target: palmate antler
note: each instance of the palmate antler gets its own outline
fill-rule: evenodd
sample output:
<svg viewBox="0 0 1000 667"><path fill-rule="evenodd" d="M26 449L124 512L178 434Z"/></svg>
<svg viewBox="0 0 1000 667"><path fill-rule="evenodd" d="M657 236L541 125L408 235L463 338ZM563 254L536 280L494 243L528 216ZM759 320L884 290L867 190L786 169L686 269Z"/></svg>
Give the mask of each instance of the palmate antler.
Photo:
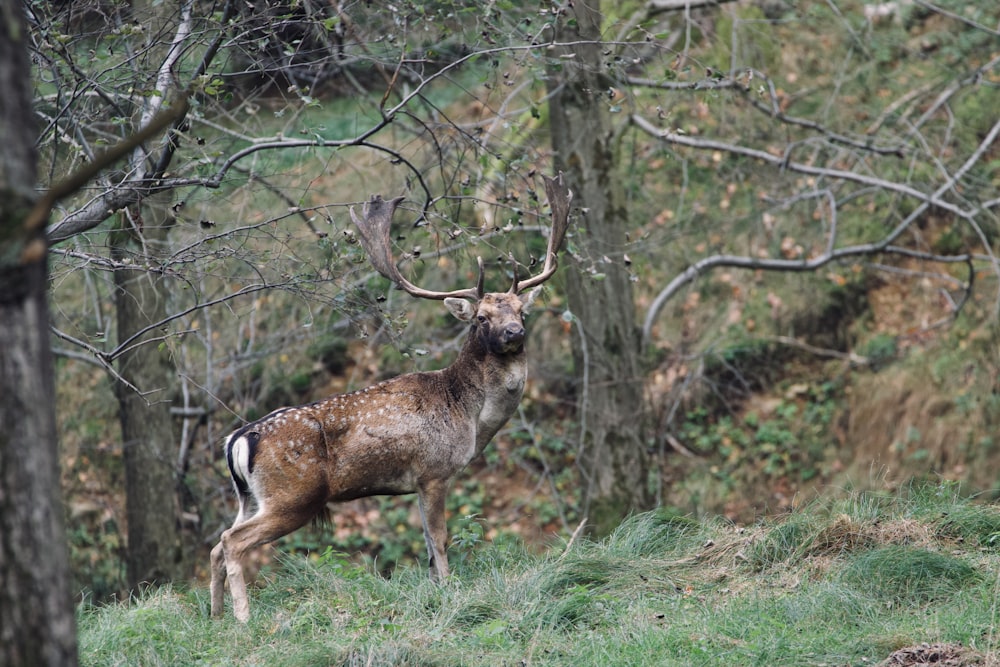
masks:
<svg viewBox="0 0 1000 667"><path fill-rule="evenodd" d="M519 294L548 280L555 272L557 268L557 253L563 242L567 230L572 191L566 186L563 173L559 172L556 178L542 177L551 210L552 222L542 273L520 282L517 278L516 265L515 263L515 277L510 292L515 294Z"/></svg>
<svg viewBox="0 0 1000 667"><path fill-rule="evenodd" d="M478 301L483 295L484 278L483 259L478 257L479 277L476 287L446 292L428 290L418 287L402 276L392 256L390 231L393 213L404 197L398 197L387 201L375 194L363 207L361 217L351 207L350 214L359 231L360 241L372 265L378 272L414 297L438 300L449 298L461 298ZM548 280L554 273L557 267L557 253L566 235L572 193L565 184L562 172L554 178L543 177L546 192L552 213L552 223L542 273L522 281L518 280L516 266L514 281L510 289L510 293L519 294Z"/></svg>

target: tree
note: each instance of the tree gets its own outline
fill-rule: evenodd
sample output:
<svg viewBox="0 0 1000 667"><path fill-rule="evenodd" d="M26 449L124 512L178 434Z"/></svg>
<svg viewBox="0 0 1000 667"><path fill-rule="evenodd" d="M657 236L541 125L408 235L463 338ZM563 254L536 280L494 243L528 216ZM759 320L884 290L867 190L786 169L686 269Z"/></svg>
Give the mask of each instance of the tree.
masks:
<svg viewBox="0 0 1000 667"><path fill-rule="evenodd" d="M30 68L20 3L6 0L0 3L0 80L5 94L0 99L0 129L6 137L0 149L0 292L0 429L0 662L11 667L45 665L53 667L77 664L75 630L58 467L54 406L53 367L49 341L49 317L47 303L47 245L42 224L26 224L34 207L37 160L31 102Z"/></svg>
<svg viewBox="0 0 1000 667"><path fill-rule="evenodd" d="M89 72L76 61L77 52L58 48L40 51L53 74L52 83L61 96L66 75L82 88L94 91L108 106L95 109L82 100L67 113L77 127L90 129L101 123L116 122L124 135L145 134L144 140L160 140L156 150L141 142L134 149L122 174L102 175L103 196L88 201L50 230L55 242L68 240L116 215L118 225L110 232L108 260L113 269L118 349L106 356L84 343L114 378L121 425L128 529L127 584L131 591L146 583L170 581L184 574L178 502L177 432L171 412L173 395L177 392L177 373L172 356L155 327L169 316L167 284L148 268L164 250L172 219L169 192L156 184L170 166L177 147L178 131L187 113L186 90L178 95L173 76L190 41L193 17L190 1L178 5L138 2L115 7L117 20L130 26L109 50L119 47L126 57L117 67L106 69L107 81ZM92 22L85 9L76 15L71 7L55 8L56 16L43 18L46 8L34 7L37 44L48 45L55 27ZM92 141L82 130L70 144L80 152L69 160L95 159ZM63 141L58 118L47 129L55 138L49 168L58 167ZM194 66L195 78L210 65L219 44L208 41L200 61ZM123 97L120 92L123 85L131 92ZM159 117L162 108L174 109ZM97 135L107 141L103 128Z"/></svg>
<svg viewBox="0 0 1000 667"><path fill-rule="evenodd" d="M134 591L144 584L169 582L184 576L183 553L179 532L177 449L178 431L170 411L177 388L177 371L168 346L159 344L156 324L167 318L169 293L162 281L142 267L124 261L136 252L135 245L145 246L146 253L155 253L164 246L170 225L167 206L141 206L142 231L135 229L131 209L120 212L111 257L121 263L114 273L117 332L119 341L133 341L118 359L118 371L123 381L116 384L122 435L128 533L128 587ZM162 201L163 196L155 195L145 201Z"/></svg>
<svg viewBox="0 0 1000 667"><path fill-rule="evenodd" d="M180 532L177 457L179 431L171 414L172 400L177 391L177 370L169 346L156 344L159 333L153 327L168 316L169 291L167 282L145 269L143 265L163 255L174 219L169 207L172 202L169 192L156 192L119 211L117 222L110 236L110 258L119 264L114 273L117 341L132 341L118 359L118 371L124 381L116 384L122 435L128 533L127 584L132 591L145 584L169 582L185 575ZM191 7L182 7L178 17L168 5L141 1L132 3L133 18L151 35L167 35L175 29L174 40L151 39L142 45L141 56L133 61L136 82L145 82L149 71L156 72L151 94L142 99L135 110L137 130L151 121L170 92L168 74L180 58L181 37L189 28ZM156 153L139 146L130 158L129 172L149 178L157 178L170 164L168 153ZM145 260L138 267L132 258Z"/></svg>
<svg viewBox="0 0 1000 667"><path fill-rule="evenodd" d="M555 41L572 44L564 48L566 58L550 69L548 78L551 133L555 166L566 173L579 211L577 241L573 270L566 272L567 297L580 334L574 352L582 429L584 460L582 471L587 485L584 510L599 533L608 533L630 511L648 509L652 502L647 436L648 425L632 411L621 406L639 406L643 403L642 352L625 249L630 226L618 163L619 133L611 121L607 100L612 81L604 64L600 2L575 3L556 24Z"/></svg>

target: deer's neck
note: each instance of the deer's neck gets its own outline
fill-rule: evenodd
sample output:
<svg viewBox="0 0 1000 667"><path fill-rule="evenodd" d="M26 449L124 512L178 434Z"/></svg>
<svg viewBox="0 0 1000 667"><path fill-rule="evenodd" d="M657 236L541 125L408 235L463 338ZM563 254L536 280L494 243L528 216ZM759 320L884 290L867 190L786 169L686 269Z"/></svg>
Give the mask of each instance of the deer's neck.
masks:
<svg viewBox="0 0 1000 667"><path fill-rule="evenodd" d="M479 338L475 326L455 362L444 371L453 399L461 403L476 420L476 436L475 453L479 454L507 421L516 409L521 399L527 373L527 362L524 350L506 354L497 354L490 351L484 341Z"/></svg>

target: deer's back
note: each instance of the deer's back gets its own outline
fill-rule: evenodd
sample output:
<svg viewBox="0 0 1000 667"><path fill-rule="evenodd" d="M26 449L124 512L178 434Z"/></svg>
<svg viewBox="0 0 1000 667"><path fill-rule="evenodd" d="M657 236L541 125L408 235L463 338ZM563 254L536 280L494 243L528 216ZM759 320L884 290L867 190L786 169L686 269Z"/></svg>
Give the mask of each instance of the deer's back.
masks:
<svg viewBox="0 0 1000 667"><path fill-rule="evenodd" d="M325 500L345 500L373 495L391 495L415 492L421 480L450 478L476 454L475 420L468 418L469 406L459 400L442 372L426 372L401 376L349 394L337 395L298 407L279 409L233 433L226 446L232 449L239 438L254 445L249 452L250 490L259 498L280 494L287 489L322 488Z"/></svg>

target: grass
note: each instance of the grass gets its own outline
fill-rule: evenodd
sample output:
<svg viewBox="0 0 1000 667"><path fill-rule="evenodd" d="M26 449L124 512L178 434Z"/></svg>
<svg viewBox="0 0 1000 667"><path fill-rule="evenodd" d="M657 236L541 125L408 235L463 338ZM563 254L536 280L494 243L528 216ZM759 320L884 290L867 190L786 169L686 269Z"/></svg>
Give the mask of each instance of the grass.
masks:
<svg viewBox="0 0 1000 667"><path fill-rule="evenodd" d="M81 663L85 665L574 665L875 665L899 648L927 643L962 644L987 664L994 664L1000 554L994 543L1000 508L964 500L946 485L886 496L861 494L804 508L779 521L743 528L718 520L695 521L660 511L634 516L605 540L554 545L544 554L531 554L517 545L479 544L443 586L430 582L423 568L401 567L390 580L329 551L316 560L289 556L263 589L253 591L251 621L243 627L232 618L209 620L207 589L163 587L128 603L79 610Z"/></svg>

